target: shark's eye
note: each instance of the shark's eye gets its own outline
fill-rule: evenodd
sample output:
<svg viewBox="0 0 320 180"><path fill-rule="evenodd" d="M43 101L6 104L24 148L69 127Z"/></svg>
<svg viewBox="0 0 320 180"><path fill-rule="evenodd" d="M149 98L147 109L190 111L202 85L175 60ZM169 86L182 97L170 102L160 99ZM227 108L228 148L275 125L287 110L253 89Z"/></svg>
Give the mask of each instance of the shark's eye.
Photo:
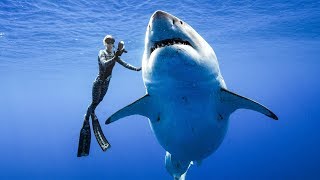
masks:
<svg viewBox="0 0 320 180"><path fill-rule="evenodd" d="M182 23L184 22L180 21L181 24L184 24Z"/></svg>

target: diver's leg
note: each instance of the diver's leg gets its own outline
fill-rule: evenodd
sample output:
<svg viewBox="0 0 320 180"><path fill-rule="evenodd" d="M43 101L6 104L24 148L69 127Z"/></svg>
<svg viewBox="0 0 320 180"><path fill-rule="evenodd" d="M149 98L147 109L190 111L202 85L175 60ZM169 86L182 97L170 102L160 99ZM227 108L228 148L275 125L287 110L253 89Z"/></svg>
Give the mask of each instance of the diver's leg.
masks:
<svg viewBox="0 0 320 180"><path fill-rule="evenodd" d="M85 116L85 120L89 120L90 115L94 112L96 108L101 101L100 102L101 96L101 91L103 87L103 84L101 80L96 79L93 84L92 93L92 101L87 110L87 112Z"/></svg>
<svg viewBox="0 0 320 180"><path fill-rule="evenodd" d="M110 81L110 78L109 78L103 82L102 85L99 98L98 103L100 103L103 99L105 95L107 92Z"/></svg>
<svg viewBox="0 0 320 180"><path fill-rule="evenodd" d="M172 155L168 152L166 152L165 161L166 168L169 173L173 176L174 180L184 180L188 169L190 167L191 163L190 161L182 161L177 159Z"/></svg>
<svg viewBox="0 0 320 180"><path fill-rule="evenodd" d="M92 101L87 110L87 112L85 115L83 126L80 132L79 143L78 148L78 152L77 156L79 157L83 156L87 156L89 155L91 140L91 135L89 119L90 115L94 111L98 104L98 102L100 98L100 91L99 87L101 87L100 82L96 79L93 84L92 93Z"/></svg>
<svg viewBox="0 0 320 180"><path fill-rule="evenodd" d="M91 114L93 128L94 134L96 138L96 139L100 146L103 151L105 151L111 146L105 137L100 125L99 121L96 115L95 114L94 109L93 112ZM102 101L107 91L109 83L109 80L106 80L102 82L99 91L100 89L100 94L97 103L98 104Z"/></svg>

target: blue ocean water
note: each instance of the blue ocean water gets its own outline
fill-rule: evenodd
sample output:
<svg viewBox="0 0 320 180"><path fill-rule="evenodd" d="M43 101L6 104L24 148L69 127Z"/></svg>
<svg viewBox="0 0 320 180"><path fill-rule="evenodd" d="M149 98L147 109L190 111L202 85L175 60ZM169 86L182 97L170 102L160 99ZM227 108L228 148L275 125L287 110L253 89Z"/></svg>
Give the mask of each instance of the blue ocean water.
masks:
<svg viewBox="0 0 320 180"><path fill-rule="evenodd" d="M230 127L225 139L219 149L202 163L201 167L191 166L186 179L319 179L320 145L319 120L320 84L318 79L320 64L320 1L190 1L102 1L69 0L65 1L42 1L27 0L15 1L0 0L0 112L1 116L0 137L0 179L171 179L164 166L164 151L152 133L146 118L139 116L131 116L108 126L104 125L104 120L114 112L142 96L145 92L140 72L129 71L118 65L114 68L113 77L107 94L96 110L106 136L112 145L111 149L103 153L92 136L90 156L83 158L76 158L79 133L85 112L90 102L92 83L98 71L97 58L98 51L103 48L102 39L107 34L113 34L117 41L124 39L128 53L123 56L124 60L136 66L140 66L144 43L144 34L150 17L154 11L160 9L168 12L180 18L192 26L214 49L218 58L222 74L230 90L254 99L267 106L277 114L280 120L276 122L258 113L247 110L239 110L230 117Z"/></svg>

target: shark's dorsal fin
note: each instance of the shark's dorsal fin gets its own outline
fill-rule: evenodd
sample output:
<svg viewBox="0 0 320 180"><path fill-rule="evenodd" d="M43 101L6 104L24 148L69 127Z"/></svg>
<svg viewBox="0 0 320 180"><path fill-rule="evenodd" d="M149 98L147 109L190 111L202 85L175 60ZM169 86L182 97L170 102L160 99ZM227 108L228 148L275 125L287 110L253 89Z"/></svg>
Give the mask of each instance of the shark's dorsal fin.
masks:
<svg viewBox="0 0 320 180"><path fill-rule="evenodd" d="M128 116L138 114L149 118L149 119L153 118L150 116L152 116L151 111L149 111L150 106L152 106L152 104L149 93L148 95L147 93L146 95L142 97L134 102L121 109L108 118L105 123L108 124L109 124L122 118Z"/></svg>
<svg viewBox="0 0 320 180"><path fill-rule="evenodd" d="M250 109L261 113L273 119L278 120L278 117L270 110L264 106L250 99L239 95L228 90L224 88L221 88L221 101L225 104L227 104L230 108L231 106L231 110L234 111L237 109L241 109L242 108L246 109Z"/></svg>

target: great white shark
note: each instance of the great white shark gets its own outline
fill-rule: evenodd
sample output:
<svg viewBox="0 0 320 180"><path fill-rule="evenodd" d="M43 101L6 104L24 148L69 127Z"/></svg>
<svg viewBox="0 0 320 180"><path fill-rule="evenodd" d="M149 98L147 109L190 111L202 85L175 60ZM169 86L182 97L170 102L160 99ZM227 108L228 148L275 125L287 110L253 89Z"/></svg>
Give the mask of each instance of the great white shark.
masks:
<svg viewBox="0 0 320 180"><path fill-rule="evenodd" d="M278 120L277 116L266 107L250 99L227 90L226 84L221 74L215 53L210 45L188 24L176 17L163 11L156 11L151 17L147 27L145 39L145 45L142 63L142 74L143 80L146 90L146 95L115 113L107 119L106 124L109 124L127 116L138 114L148 118L152 129L160 145L166 150L165 163L167 171L176 179L184 179L188 169L193 162L200 162L214 152L222 142L228 129L229 117L234 111L241 108L250 109L264 114L273 119Z"/></svg>

